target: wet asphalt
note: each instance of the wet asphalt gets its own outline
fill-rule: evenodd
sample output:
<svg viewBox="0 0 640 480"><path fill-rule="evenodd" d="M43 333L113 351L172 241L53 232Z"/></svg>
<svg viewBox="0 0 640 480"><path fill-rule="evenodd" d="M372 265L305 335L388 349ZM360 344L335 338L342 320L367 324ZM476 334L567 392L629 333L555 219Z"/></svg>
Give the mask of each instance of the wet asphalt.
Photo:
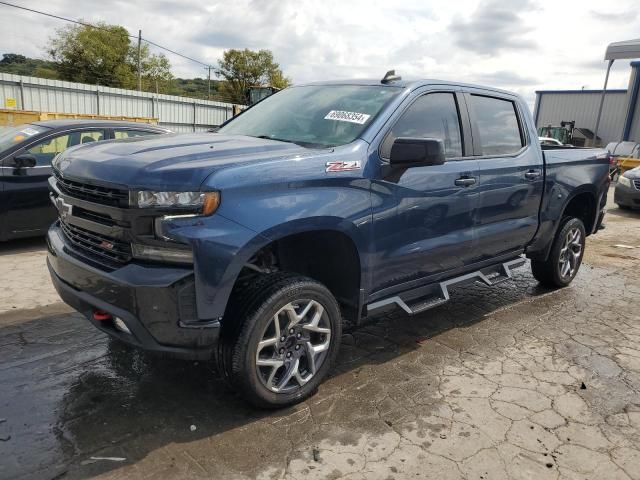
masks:
<svg viewBox="0 0 640 480"><path fill-rule="evenodd" d="M90 461L92 456L126 458L126 463L133 463L165 445L208 438L246 425L273 413L258 411L244 404L221 379L212 363L192 362L163 358L133 349L109 338L94 328L78 313L46 316L6 327L0 326L0 386L0 432L1 478L80 478L101 473L120 466L118 461ZM395 319L378 318L344 336L339 359L332 375L358 368L364 364L389 362L441 331L464 326L480 321L489 313L527 298L546 293L523 267L517 271L515 279L494 288L476 285L453 291L451 302L416 321L399 314L401 329L394 328ZM420 328L411 333L416 322Z"/></svg>
<svg viewBox="0 0 640 480"><path fill-rule="evenodd" d="M576 281L567 289L553 292L537 285L527 265L515 271L514 279L492 288L476 284L452 290L451 302L413 318L396 312L344 334L337 364L316 395L299 406L275 412L258 411L246 405L222 382L213 364L161 358L120 345L92 327L84 318L59 304L12 309L0 315L0 479L123 478L467 478L555 478L638 478L640 433L640 320L634 303L640 295L640 214L617 212L607 229L588 245L588 255ZM17 255L15 245L0 249L0 255ZM45 277L36 275L30 282L47 282ZM593 470L583 470L591 458ZM27 249L39 251L37 241Z"/></svg>

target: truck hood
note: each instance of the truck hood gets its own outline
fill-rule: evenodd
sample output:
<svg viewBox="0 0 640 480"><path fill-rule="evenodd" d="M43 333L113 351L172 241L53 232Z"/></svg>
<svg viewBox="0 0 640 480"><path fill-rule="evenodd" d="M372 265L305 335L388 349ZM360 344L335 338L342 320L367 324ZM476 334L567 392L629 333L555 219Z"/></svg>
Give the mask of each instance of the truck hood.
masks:
<svg viewBox="0 0 640 480"><path fill-rule="evenodd" d="M246 136L204 133L202 134L162 135L93 143L68 149L55 159L53 166L66 178L99 183L127 189L153 189L167 191L198 190L207 177L219 170L240 164L313 155L314 151L295 144Z"/></svg>

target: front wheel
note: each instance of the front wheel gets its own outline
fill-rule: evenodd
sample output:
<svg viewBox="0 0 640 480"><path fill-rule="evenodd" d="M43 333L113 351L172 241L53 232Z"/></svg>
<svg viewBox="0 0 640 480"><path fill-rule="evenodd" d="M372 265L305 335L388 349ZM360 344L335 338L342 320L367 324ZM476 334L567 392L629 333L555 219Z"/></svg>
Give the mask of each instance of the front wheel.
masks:
<svg viewBox="0 0 640 480"><path fill-rule="evenodd" d="M235 302L238 308L232 309L229 323L242 322L223 332L220 362L226 376L234 387L251 403L262 408L278 408L298 403L312 394L327 374L337 353L341 337L341 318L339 306L331 293L320 283L308 278L297 275L277 273L264 276L244 292L239 292Z"/></svg>
<svg viewBox="0 0 640 480"><path fill-rule="evenodd" d="M583 222L579 219L575 218L567 218L557 233L548 258L544 261L532 260L531 263L533 276L543 285L551 287L564 287L570 284L575 277L580 267L584 253L586 234Z"/></svg>

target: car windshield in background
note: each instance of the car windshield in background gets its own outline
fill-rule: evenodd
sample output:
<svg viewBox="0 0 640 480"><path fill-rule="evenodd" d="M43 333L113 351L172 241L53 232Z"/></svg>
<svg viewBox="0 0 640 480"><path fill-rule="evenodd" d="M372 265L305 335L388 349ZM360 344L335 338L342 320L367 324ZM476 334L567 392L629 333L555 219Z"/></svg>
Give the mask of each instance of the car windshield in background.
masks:
<svg viewBox="0 0 640 480"><path fill-rule="evenodd" d="M49 128L31 124L27 124L16 127L11 127L0 130L0 153L3 152L11 147L20 143L35 135L42 133L50 129Z"/></svg>
<svg viewBox="0 0 640 480"><path fill-rule="evenodd" d="M352 85L318 85L312 86L291 87L267 98L242 114L220 129L218 133L246 135L256 137L290 142L310 147L329 147L347 144L356 139L390 100L401 92L402 88Z"/></svg>

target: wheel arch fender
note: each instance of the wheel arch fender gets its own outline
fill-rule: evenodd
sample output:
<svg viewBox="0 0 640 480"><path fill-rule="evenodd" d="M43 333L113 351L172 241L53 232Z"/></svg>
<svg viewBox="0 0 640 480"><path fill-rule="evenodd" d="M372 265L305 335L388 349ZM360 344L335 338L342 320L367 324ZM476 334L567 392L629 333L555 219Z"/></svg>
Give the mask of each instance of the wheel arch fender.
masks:
<svg viewBox="0 0 640 480"><path fill-rule="evenodd" d="M345 247L351 250L347 252L337 251L335 258L346 255L354 261L351 265L351 279L358 282L353 288L358 292L354 308L361 309L361 296L359 292L364 284L367 243L361 230L351 222L339 217L322 216L303 219L298 219L276 225L257 234L238 251L224 273L222 284L227 291L223 293L228 300L242 270L252 258L262 250L268 247L290 239L299 239L305 236L318 237L318 245L313 245L307 242L305 246L314 248L314 252L309 252L311 257L315 253L321 255L332 248L341 249ZM340 297L333 287L333 282L322 275L317 275L308 275L325 283L336 297ZM330 238L335 239L338 235L345 240L334 245L327 245L323 240ZM310 273L304 271L296 273Z"/></svg>

